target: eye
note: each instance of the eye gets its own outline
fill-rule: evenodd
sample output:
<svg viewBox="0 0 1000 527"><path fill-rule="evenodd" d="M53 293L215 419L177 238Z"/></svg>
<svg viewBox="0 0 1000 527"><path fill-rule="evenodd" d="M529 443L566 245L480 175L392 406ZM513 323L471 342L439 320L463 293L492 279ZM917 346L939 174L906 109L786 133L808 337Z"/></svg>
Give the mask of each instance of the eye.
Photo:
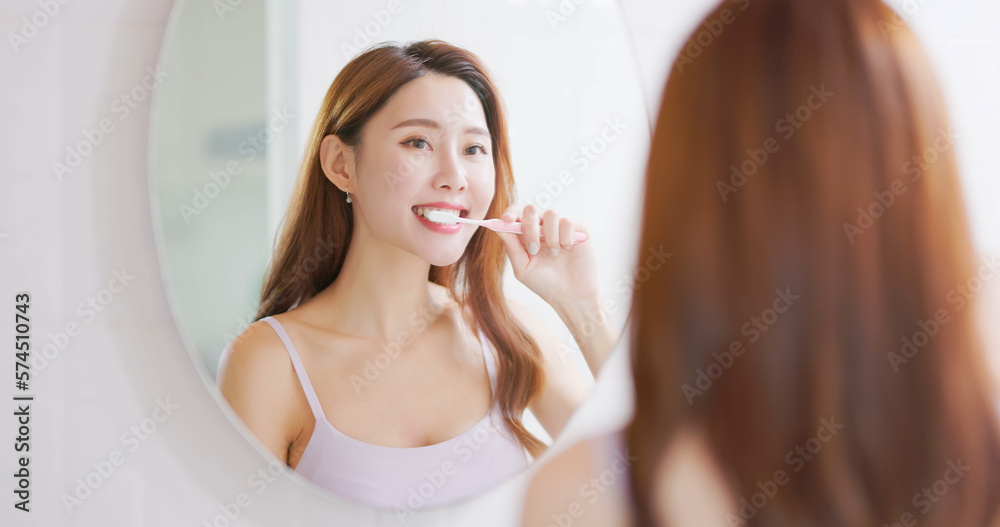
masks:
<svg viewBox="0 0 1000 527"><path fill-rule="evenodd" d="M467 153L470 149L479 148L481 151L483 155L487 154L487 152L484 146L480 144L475 144L466 149Z"/></svg>
<svg viewBox="0 0 1000 527"><path fill-rule="evenodd" d="M425 138L419 136L408 139L400 144L407 144L418 143L429 144ZM414 144L413 145L414 147L420 149L424 149Z"/></svg>

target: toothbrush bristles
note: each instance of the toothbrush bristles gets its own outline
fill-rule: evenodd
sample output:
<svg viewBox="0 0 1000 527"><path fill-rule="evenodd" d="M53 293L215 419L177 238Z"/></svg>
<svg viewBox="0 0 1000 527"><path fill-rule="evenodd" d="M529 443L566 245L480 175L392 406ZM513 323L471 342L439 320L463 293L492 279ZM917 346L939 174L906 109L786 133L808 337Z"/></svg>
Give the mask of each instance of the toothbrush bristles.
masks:
<svg viewBox="0 0 1000 527"><path fill-rule="evenodd" d="M460 217L456 214L448 213L448 212L432 210L425 213L425 217L432 222L447 223L453 224L458 223Z"/></svg>

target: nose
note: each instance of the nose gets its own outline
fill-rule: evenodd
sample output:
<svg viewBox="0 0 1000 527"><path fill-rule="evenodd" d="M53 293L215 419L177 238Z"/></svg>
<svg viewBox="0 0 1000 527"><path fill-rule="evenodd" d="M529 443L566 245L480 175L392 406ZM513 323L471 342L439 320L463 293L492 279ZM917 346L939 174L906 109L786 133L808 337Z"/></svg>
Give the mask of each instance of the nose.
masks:
<svg viewBox="0 0 1000 527"><path fill-rule="evenodd" d="M462 163L460 155L454 153L444 154L435 179L435 186L439 188L445 188L451 190L466 190L468 183L466 170Z"/></svg>

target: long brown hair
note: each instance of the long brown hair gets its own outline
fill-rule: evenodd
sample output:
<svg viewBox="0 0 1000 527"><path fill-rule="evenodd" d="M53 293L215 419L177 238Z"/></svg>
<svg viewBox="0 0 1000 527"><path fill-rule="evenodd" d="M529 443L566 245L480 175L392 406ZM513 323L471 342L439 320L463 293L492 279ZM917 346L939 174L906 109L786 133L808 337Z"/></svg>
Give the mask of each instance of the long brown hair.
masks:
<svg viewBox="0 0 1000 527"><path fill-rule="evenodd" d="M369 49L349 62L332 82L311 131L309 141L280 236L263 285L257 319L285 312L318 293L336 280L346 256L353 228L353 213L342 192L325 177L320 164L320 145L324 137L334 133L352 149L360 146L365 125L404 84L429 73L456 77L470 85L482 105L491 137L495 172L495 195L485 217L497 217L517 198L510 160L505 107L491 76L477 55L439 40L426 40L403 46L386 43ZM500 238L480 228L473 236L459 261L446 267L431 266L428 280L447 288L463 310L471 311L476 332L481 328L498 353L498 388L490 404L497 401L504 420L521 444L536 458L546 446L523 427L520 416L544 384L540 347L509 312L503 292L504 247Z"/></svg>
<svg viewBox="0 0 1000 527"><path fill-rule="evenodd" d="M639 525L658 525L653 491L663 450L683 425L701 429L734 497L738 524L775 526L912 524L943 526L980 526L1000 523L1000 427L971 301L957 288L975 276L980 266L972 248L944 103L928 61L911 31L879 0L758 0L722 2L691 35L674 63L663 95L648 165L640 251L661 245L675 255L634 294L629 338L635 383L635 417L626 434L631 453L641 460L630 474Z"/></svg>

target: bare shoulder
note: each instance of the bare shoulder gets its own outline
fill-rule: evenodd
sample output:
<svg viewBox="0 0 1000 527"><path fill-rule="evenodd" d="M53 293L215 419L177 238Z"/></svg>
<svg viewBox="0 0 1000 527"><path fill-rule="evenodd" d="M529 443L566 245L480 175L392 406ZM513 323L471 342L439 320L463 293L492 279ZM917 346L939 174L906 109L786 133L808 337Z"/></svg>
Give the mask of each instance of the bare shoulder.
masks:
<svg viewBox="0 0 1000 527"><path fill-rule="evenodd" d="M256 377L266 377L275 372L292 368L286 348L274 329L266 321L260 320L250 325L227 346L224 359L219 368L218 381L219 386L232 386L246 381L263 380ZM260 388L268 391L275 383L264 383Z"/></svg>
<svg viewBox="0 0 1000 527"><path fill-rule="evenodd" d="M303 424L300 398L304 399L287 350L280 338L267 322L262 320L253 323L227 347L225 359L220 365L216 382L221 392L235 412L254 434L280 459L286 461L288 444L297 436Z"/></svg>
<svg viewBox="0 0 1000 527"><path fill-rule="evenodd" d="M666 518L670 525L681 527L696 526L721 526L730 524L727 514L739 519L739 513L734 505L735 501L728 487L724 473L708 446L703 433L690 428L682 428L665 449L656 466L652 491L653 501L659 507L656 513L659 517Z"/></svg>
<svg viewBox="0 0 1000 527"><path fill-rule="evenodd" d="M632 526L633 522L628 505L629 476L628 472L629 456L614 451L614 445L609 436L599 436L579 441L541 464L532 480L526 495L522 520L522 527L546 527L553 524L578 527L597 526Z"/></svg>
<svg viewBox="0 0 1000 527"><path fill-rule="evenodd" d="M711 527L728 525L727 514L738 516L722 470L713 457L701 433L686 429L680 431L664 448L663 453L655 459L640 460L631 454L618 433L605 434L579 441L553 457L538 468L526 494L522 527L546 527L552 524L580 527L609 525L630 527L636 523L631 507L631 485L628 469L636 463L653 463L655 467L651 501L657 508L654 515L665 520L667 525L682 527Z"/></svg>

